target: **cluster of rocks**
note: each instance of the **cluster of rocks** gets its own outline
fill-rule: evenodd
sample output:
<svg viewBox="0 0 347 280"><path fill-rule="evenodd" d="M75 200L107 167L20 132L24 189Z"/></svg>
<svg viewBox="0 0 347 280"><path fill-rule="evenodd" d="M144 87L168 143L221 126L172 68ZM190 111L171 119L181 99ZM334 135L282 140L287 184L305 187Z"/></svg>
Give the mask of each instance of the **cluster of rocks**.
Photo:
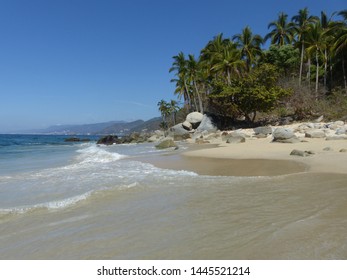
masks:
<svg viewBox="0 0 347 280"><path fill-rule="evenodd" d="M217 131L217 127L213 123L210 117L207 116L198 112L192 112L186 116L186 120L182 123L180 123L170 128L168 136L173 138L174 141L178 141L187 139L192 138L199 138L201 133L212 133Z"/></svg>
<svg viewBox="0 0 347 280"><path fill-rule="evenodd" d="M290 143L307 142L309 138L324 138L327 140L347 140L347 126L344 121L339 121L324 123L321 118L315 122L294 124L278 127L266 126L262 126L251 129L240 129L232 131L219 131L209 116L196 112L189 113L184 122L178 124L172 127L165 133L161 130L151 134L145 133L133 133L127 136L121 137L110 135L102 137L97 143L106 145L130 143L157 142L157 149L168 148L178 149L177 145L174 141L185 141L189 143L205 144L209 143L216 144L220 144L224 143L233 144L244 143L250 139L267 138L270 142L281 143ZM292 151L292 155L306 156L314 154L310 151L297 151Z"/></svg>
<svg viewBox="0 0 347 280"><path fill-rule="evenodd" d="M141 143L148 142L152 135L147 133L138 133L136 132L125 136L119 137L115 135L109 135L101 137L97 142L97 144L107 145L120 144L126 144Z"/></svg>
<svg viewBox="0 0 347 280"><path fill-rule="evenodd" d="M67 138L63 140L66 142L88 142L91 140L87 138L69 137L71 138Z"/></svg>

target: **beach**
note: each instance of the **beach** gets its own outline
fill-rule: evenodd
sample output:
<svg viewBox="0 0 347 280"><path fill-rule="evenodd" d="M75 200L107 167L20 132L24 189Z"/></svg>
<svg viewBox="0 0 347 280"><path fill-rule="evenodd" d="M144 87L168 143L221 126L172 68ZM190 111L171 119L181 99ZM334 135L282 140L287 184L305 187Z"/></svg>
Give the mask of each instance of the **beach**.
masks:
<svg viewBox="0 0 347 280"><path fill-rule="evenodd" d="M13 163L12 170L7 162L8 173L0 175L0 187L3 192L0 215L0 254L2 259L347 259L347 186L347 176L345 170L347 153L338 152L347 145L345 140L329 141L322 139L312 139L294 144L274 143L270 137L259 139L250 139L238 144L214 143L201 145L178 141L179 150L156 151L154 143L125 145L99 146L92 143L44 146L44 151L37 150L39 146L31 147L30 153L19 152L18 161L11 155ZM46 161L41 167L39 162L30 170L18 170L18 162L29 161L34 150L37 158L48 157L53 151L60 159L59 164ZM289 155L293 149L312 150L315 154L303 157ZM329 152L323 149L329 145Z"/></svg>
<svg viewBox="0 0 347 280"><path fill-rule="evenodd" d="M233 143L229 144L219 139L212 141L212 144L192 144L194 141L188 141L190 144L190 151L185 151L161 158L148 158L147 161L164 168L183 169L191 170L201 174L212 175L247 176L271 176L285 174L297 173L301 171L309 172L330 173L347 174L347 140L325 140L328 138L308 138L301 134L300 142L292 143L284 143L274 142L272 135L263 138L249 137L242 143ZM311 153L304 157L300 156L291 155L292 150L308 151ZM238 133L249 135L253 132L250 128L238 131ZM289 130L299 126L302 124L290 125Z"/></svg>

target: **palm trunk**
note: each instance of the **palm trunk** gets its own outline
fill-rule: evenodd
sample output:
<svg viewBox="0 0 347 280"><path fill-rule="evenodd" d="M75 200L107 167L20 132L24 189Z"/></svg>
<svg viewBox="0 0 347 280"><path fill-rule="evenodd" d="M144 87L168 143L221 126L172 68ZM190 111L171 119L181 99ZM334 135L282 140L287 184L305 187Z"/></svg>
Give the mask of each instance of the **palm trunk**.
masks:
<svg viewBox="0 0 347 280"><path fill-rule="evenodd" d="M316 101L318 98L318 89L319 73L319 66L318 53L318 49L316 52L316 83L315 87L316 97Z"/></svg>
<svg viewBox="0 0 347 280"><path fill-rule="evenodd" d="M330 55L329 61L330 59L329 68L330 76L329 91L331 91L333 86L333 69L332 62L332 58Z"/></svg>
<svg viewBox="0 0 347 280"><path fill-rule="evenodd" d="M198 99L200 111L200 113L202 113L203 115L204 111L202 101L199 91L196 84L195 80L193 80L193 83L195 87Z"/></svg>
<svg viewBox="0 0 347 280"><path fill-rule="evenodd" d="M191 97L189 96L189 92L188 87L186 83L186 81L184 78L184 85L187 97L188 103L188 108L189 112L192 106L192 104Z"/></svg>
<svg viewBox="0 0 347 280"><path fill-rule="evenodd" d="M309 57L308 62L308 71L307 75L309 86L310 88L311 82L311 60Z"/></svg>
<svg viewBox="0 0 347 280"><path fill-rule="evenodd" d="M324 55L324 93L328 92L327 91L327 51L325 48Z"/></svg>
<svg viewBox="0 0 347 280"><path fill-rule="evenodd" d="M345 68L344 57L342 53L342 66L343 72L344 86L346 94L347 96L347 81Z"/></svg>
<svg viewBox="0 0 347 280"><path fill-rule="evenodd" d="M231 76L230 71L231 70L227 69L227 80L229 87L231 84Z"/></svg>
<svg viewBox="0 0 347 280"><path fill-rule="evenodd" d="M301 86L302 76L303 67L304 51L304 44L302 41L301 54L300 68L299 75L299 86Z"/></svg>

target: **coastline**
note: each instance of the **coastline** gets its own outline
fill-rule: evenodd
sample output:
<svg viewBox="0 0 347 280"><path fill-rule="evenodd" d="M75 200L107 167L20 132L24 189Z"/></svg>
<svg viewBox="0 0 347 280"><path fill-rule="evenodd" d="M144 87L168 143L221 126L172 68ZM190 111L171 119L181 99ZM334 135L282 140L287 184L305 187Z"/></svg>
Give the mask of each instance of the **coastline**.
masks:
<svg viewBox="0 0 347 280"><path fill-rule="evenodd" d="M253 138L247 139L245 143L231 144L222 143L216 144L188 144L188 150L174 152L159 156L146 158L141 160L152 164L160 168L192 171L201 175L224 176L272 176L305 172L316 173L330 173L347 174L347 152L340 152L341 149L347 149L347 140L335 140L328 141L322 138L305 138L305 142L291 143L280 143L272 142L271 136L266 138ZM295 149L306 151L312 151L314 154L304 157L290 155L291 151Z"/></svg>

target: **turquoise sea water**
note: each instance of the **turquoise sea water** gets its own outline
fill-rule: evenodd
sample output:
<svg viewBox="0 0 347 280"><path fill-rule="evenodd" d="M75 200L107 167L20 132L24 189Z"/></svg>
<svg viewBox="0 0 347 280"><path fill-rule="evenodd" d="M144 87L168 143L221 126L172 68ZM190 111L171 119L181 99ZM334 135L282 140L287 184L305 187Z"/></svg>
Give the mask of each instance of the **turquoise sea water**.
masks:
<svg viewBox="0 0 347 280"><path fill-rule="evenodd" d="M86 143L66 143L63 136L11 135L0 135L0 259L347 259L347 176L339 174L317 174L308 172L270 177L204 176L184 170L161 169L140 160L150 155L160 157L169 152L156 150L153 143L125 145L99 146L93 141ZM180 151L186 147L180 142Z"/></svg>

